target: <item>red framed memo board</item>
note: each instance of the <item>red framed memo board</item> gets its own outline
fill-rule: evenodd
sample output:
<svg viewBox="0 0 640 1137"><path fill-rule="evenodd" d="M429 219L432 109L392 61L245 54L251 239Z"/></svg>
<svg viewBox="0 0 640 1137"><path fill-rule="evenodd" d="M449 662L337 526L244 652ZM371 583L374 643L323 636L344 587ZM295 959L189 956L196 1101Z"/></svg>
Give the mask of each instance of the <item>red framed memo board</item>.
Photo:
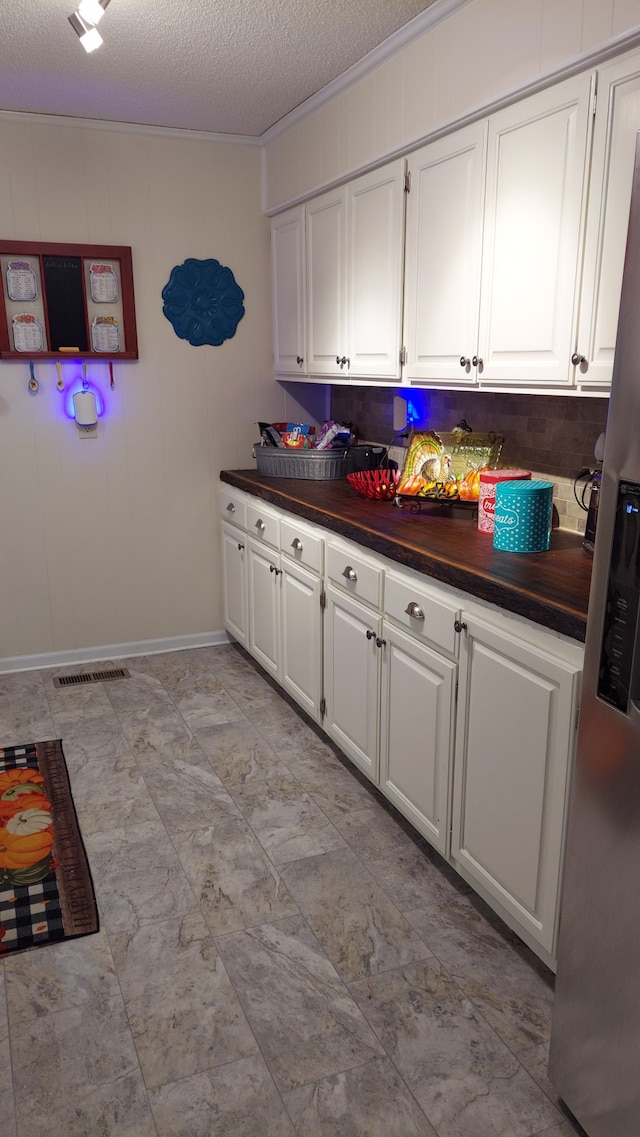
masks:
<svg viewBox="0 0 640 1137"><path fill-rule="evenodd" d="M75 356L84 359L138 359L131 248L122 246L87 245L0 240L0 271L2 279L0 314L0 359L68 359Z"/></svg>

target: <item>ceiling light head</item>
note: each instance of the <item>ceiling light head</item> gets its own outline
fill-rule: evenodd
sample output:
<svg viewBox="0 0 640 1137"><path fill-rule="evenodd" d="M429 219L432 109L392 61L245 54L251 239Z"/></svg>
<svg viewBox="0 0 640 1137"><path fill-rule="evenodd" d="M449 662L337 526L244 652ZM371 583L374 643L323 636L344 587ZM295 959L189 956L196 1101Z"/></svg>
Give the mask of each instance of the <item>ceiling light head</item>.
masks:
<svg viewBox="0 0 640 1137"><path fill-rule="evenodd" d="M78 36L82 45L87 52L91 53L103 43L102 38L96 28L87 22L80 16L79 12L75 12L68 18L71 25Z"/></svg>
<svg viewBox="0 0 640 1137"><path fill-rule="evenodd" d="M110 0L81 0L77 11L81 18L87 23L96 26L100 21Z"/></svg>

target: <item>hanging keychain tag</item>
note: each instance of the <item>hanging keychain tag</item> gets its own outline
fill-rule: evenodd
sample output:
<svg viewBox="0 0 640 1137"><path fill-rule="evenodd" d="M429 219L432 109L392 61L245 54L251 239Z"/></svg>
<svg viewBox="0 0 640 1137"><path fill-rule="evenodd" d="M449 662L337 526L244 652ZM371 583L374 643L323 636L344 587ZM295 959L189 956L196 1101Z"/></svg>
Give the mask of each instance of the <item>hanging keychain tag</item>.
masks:
<svg viewBox="0 0 640 1137"><path fill-rule="evenodd" d="M57 377L57 381L56 386L59 391L64 391L64 382L62 376L62 369L60 360L57 360L56 363Z"/></svg>
<svg viewBox="0 0 640 1137"><path fill-rule="evenodd" d="M37 394L39 387L39 383L36 377L35 372L34 362L30 361L29 365L30 373L30 378L28 384L28 389L31 394Z"/></svg>

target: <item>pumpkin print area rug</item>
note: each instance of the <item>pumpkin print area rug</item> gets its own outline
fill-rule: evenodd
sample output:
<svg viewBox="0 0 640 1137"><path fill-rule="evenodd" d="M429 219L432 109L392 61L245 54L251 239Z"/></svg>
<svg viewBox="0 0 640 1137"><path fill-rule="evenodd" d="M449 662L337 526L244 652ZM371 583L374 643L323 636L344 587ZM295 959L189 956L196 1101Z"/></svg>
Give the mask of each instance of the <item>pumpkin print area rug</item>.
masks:
<svg viewBox="0 0 640 1137"><path fill-rule="evenodd" d="M61 740L0 749L0 957L53 942L98 932L99 924L94 889L73 803Z"/></svg>

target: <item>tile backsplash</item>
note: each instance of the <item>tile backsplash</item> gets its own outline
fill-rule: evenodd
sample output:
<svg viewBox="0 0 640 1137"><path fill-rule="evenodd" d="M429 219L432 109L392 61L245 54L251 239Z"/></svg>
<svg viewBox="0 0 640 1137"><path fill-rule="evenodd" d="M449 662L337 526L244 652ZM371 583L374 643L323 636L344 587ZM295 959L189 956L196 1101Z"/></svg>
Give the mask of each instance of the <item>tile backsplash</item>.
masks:
<svg viewBox="0 0 640 1137"><path fill-rule="evenodd" d="M584 468L595 469L594 447L598 436L605 430L608 402L607 398L558 396L533 394L435 391L346 386L331 388L331 417L339 421L353 423L361 439L390 445L394 438L393 423L393 397L398 393L412 405L415 416L413 423L417 429L451 430L463 417L475 432L495 431L505 435L500 465L530 469L533 476L554 481L554 499L561 527L583 532L587 514L574 499L574 478ZM579 495L584 483L579 483L577 489Z"/></svg>

